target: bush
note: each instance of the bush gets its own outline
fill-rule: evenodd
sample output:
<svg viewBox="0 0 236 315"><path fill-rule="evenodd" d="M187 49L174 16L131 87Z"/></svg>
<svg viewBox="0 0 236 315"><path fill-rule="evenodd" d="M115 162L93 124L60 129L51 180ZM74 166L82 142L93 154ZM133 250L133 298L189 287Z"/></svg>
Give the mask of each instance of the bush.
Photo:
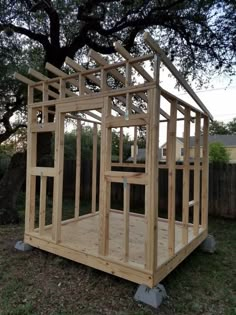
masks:
<svg viewBox="0 0 236 315"><path fill-rule="evenodd" d="M209 161L213 163L225 163L225 164L229 162L229 154L223 144L219 142L214 142L216 143L211 143L209 146Z"/></svg>

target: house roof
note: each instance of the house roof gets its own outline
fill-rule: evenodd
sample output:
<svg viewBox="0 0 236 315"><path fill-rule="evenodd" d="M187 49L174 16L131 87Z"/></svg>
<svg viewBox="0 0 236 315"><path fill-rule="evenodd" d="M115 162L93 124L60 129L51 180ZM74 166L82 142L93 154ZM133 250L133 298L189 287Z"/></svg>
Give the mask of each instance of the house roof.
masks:
<svg viewBox="0 0 236 315"><path fill-rule="evenodd" d="M217 135L210 135L208 136L208 140L209 144L212 143L218 142L222 143L225 147L232 147L236 146L236 135L221 135L215 134ZM195 137L193 136L189 137L190 147L194 147L195 143ZM177 139L183 143L184 142L184 138L180 137L177 137ZM200 138L200 143L201 147L203 143L203 139L201 136Z"/></svg>
<svg viewBox="0 0 236 315"><path fill-rule="evenodd" d="M138 152L136 160L142 162L140 161L145 161L146 157L146 149L144 148L138 148ZM127 160L127 162L132 161L133 161L133 157L129 157ZM158 152L159 158L160 160L161 155L161 151L160 148Z"/></svg>
<svg viewBox="0 0 236 315"><path fill-rule="evenodd" d="M145 160L145 153L146 149L144 148L140 148L138 149L137 160L140 161Z"/></svg>
<svg viewBox="0 0 236 315"><path fill-rule="evenodd" d="M145 161L145 148L138 148L138 151L136 159L138 161ZM133 161L133 157L130 157L126 160L129 161Z"/></svg>
<svg viewBox="0 0 236 315"><path fill-rule="evenodd" d="M236 135L219 135L215 134L217 135L210 135L208 136L208 140L209 144L212 143L219 142L223 144L226 147L236 146ZM190 147L194 146L194 137L190 137ZM202 145L203 140L201 136L200 141L200 145Z"/></svg>
<svg viewBox="0 0 236 315"><path fill-rule="evenodd" d="M176 137L176 141L177 140L183 144L184 140L184 139L180 137ZM164 148L166 146L167 142L166 142L160 146L160 149Z"/></svg>

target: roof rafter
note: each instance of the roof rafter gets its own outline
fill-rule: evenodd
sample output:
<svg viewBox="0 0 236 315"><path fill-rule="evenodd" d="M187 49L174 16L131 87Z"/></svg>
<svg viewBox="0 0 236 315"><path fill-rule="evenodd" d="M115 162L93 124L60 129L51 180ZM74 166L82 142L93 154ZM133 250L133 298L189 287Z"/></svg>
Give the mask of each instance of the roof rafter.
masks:
<svg viewBox="0 0 236 315"><path fill-rule="evenodd" d="M115 42L114 45L115 48L117 52L121 55L128 61L132 61L134 59L129 53L119 42ZM132 65L140 75L142 75L145 80L149 82L153 81L153 79L144 68L140 65L136 63L133 63Z"/></svg>
<svg viewBox="0 0 236 315"><path fill-rule="evenodd" d="M149 100L147 91L151 88L159 87L160 95L170 102L175 101L178 112L185 116L185 108L187 107L196 114L200 113L201 117L208 116L211 120L213 117L187 82L171 62L149 33L144 33L144 42L152 49L153 53L142 56L134 57L118 42L114 42L114 48L125 60L113 63L109 63L103 56L91 49L88 56L95 61L98 66L87 69L70 58L68 56L65 61L67 65L73 69L74 73L68 74L47 62L45 68L57 77L51 78L31 68L27 73L37 80L35 81L16 73L15 78L35 89L43 93L42 99L47 101L48 97L56 99L55 104L62 99L66 99L90 97L89 95L95 97L100 94L109 96L112 101L111 108L121 116L125 115L127 111L132 115L137 113L140 114L145 114L146 110L142 109L142 105L148 104ZM147 72L141 63L148 60L154 60L157 56L189 94L195 102L197 106L191 105L165 90L159 85L159 77L155 77L155 73L151 75ZM101 112L97 109L92 111L86 111L86 115L90 116L97 120L101 121ZM144 83L132 83L132 77L133 73L137 73L142 76ZM171 116L160 107L160 115L168 121ZM118 82L117 86L109 86L109 77ZM124 74L119 71L121 67L126 69ZM190 117L191 121L194 121L194 117ZM126 111L123 110L126 106Z"/></svg>
<svg viewBox="0 0 236 315"><path fill-rule="evenodd" d="M188 93L202 110L203 112L207 114L211 120L213 120L213 116L211 114L194 91L193 90L188 83L181 74L175 67L173 64L165 54L164 52L155 41L148 32L144 32L144 40L147 45L160 56L161 60L163 61L165 65L174 76L185 89Z"/></svg>

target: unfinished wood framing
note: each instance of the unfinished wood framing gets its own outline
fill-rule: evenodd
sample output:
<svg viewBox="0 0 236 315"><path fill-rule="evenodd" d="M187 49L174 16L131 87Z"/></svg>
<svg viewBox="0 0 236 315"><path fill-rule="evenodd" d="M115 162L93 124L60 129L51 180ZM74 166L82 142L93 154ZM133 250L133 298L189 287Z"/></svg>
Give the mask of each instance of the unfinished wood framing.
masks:
<svg viewBox="0 0 236 315"><path fill-rule="evenodd" d="M189 146L190 126L190 109L186 107L185 111L184 130L184 159L183 166L184 164L183 175L183 195L182 199L183 205L183 216L182 220L183 220L182 241L185 246L188 242L188 232L189 212L189 179L190 175L189 160L190 155L189 152Z"/></svg>
<svg viewBox="0 0 236 315"><path fill-rule="evenodd" d="M212 116L188 84L149 34L144 34L144 40L154 53L139 57L132 56L121 44L115 43L114 47L124 60L110 64L106 59L92 49L89 55L98 65L88 70L66 57L66 63L74 72L68 75L47 62L46 67L56 77L50 78L30 68L29 73L36 81L31 80L19 74L14 75L17 79L28 85L28 138L26 196L25 241L31 245L129 280L153 287L160 281L196 248L207 237L208 189L208 124ZM64 123L67 118L76 120L77 125L76 138L76 161L72 216L66 219L62 219L65 212L63 183L65 174L64 169ZM85 175L91 177L91 210L84 214L81 176L82 172L82 142L81 137L84 124L92 128L92 143L91 172ZM159 83L161 63L168 68L193 99L195 105L189 104L162 88ZM37 160L37 134L51 132L55 139L54 165L50 167L40 166ZM162 164L159 155L159 136L163 121L167 126L167 160ZM127 127L132 130L134 150L131 163L124 159L124 137ZM167 178L167 199L164 206L165 216L159 208L160 171L165 171ZM112 205L112 192L115 185L123 185L122 210L113 210ZM176 159L178 131L177 125L181 122L184 133L183 163L177 163ZM145 152L145 161L138 161L138 131L141 126L146 129ZM142 186L145 196L145 202L142 209L132 209L133 195L137 185ZM112 161L112 128L118 129L119 143L117 160ZM182 172L183 180L181 196L176 196L177 189L175 181L177 171ZM190 136L193 129L195 130L195 159L190 161ZM49 210L47 193L49 185L53 185L53 208ZM145 61L151 61L154 66L153 73L145 68ZM190 171L194 175L192 196L190 196ZM134 74L140 75L142 83L133 82ZM170 110L163 107L162 98L167 102ZM40 180L39 190L35 183ZM181 207L176 203L181 198ZM46 221L51 214L51 222ZM200 134L203 129L203 142ZM97 154L100 145L100 156ZM101 172L98 179L98 168ZM116 88L114 82L118 83Z"/></svg>
<svg viewBox="0 0 236 315"><path fill-rule="evenodd" d="M75 194L75 212L74 217L77 218L79 217L80 203L80 187L81 169L81 136L82 130L81 125L81 121L77 121L77 132L76 151L76 175Z"/></svg>
<svg viewBox="0 0 236 315"><path fill-rule="evenodd" d="M175 167L176 161L176 123L177 113L176 102L171 102L171 113L168 131L168 152L167 156L168 170L168 225L169 229L168 238L168 246L169 256L172 257L175 253L175 214L176 208L175 210L176 205L175 200L176 195L175 191L176 191L175 187L176 181L176 165Z"/></svg>
<svg viewBox="0 0 236 315"><path fill-rule="evenodd" d="M195 148L194 169L194 215L193 219L194 225L194 235L198 235L199 224L200 212L200 117L199 113L196 113L195 134Z"/></svg>

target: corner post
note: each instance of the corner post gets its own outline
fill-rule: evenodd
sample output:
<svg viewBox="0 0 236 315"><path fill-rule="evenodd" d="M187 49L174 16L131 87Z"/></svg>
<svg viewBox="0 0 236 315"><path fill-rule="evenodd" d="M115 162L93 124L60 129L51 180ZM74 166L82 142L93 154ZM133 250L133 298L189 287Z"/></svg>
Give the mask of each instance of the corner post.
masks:
<svg viewBox="0 0 236 315"><path fill-rule="evenodd" d="M58 111L56 113L56 121L55 144L55 175L54 180L53 203L53 220L52 235L52 239L58 244L61 240L61 230L62 210L63 180L64 158L64 120L65 114Z"/></svg>
<svg viewBox="0 0 236 315"><path fill-rule="evenodd" d="M199 232L200 203L200 130L201 120L200 113L196 113L195 130L195 147L194 168L194 206L193 221L193 225L194 235L197 236Z"/></svg>
<svg viewBox="0 0 236 315"><path fill-rule="evenodd" d="M169 124L168 145L168 151L167 155L168 161L168 247L169 257L172 257L175 253L175 204L176 182L175 184L176 178L176 132L177 110L177 101L175 100L171 102L171 115Z"/></svg>
<svg viewBox="0 0 236 315"><path fill-rule="evenodd" d="M92 170L92 212L95 213L96 211L96 207L97 183L97 147L98 143L97 132L97 125L98 124L94 123L93 130L93 151Z"/></svg>
<svg viewBox="0 0 236 315"><path fill-rule="evenodd" d="M203 150L202 171L202 211L201 222L203 229L207 229L208 227L208 192L209 178L208 180L209 174L209 167L208 158L209 154L208 141L209 120L207 116L204 116L203 138Z"/></svg>
<svg viewBox="0 0 236 315"><path fill-rule="evenodd" d="M148 111L149 115L148 136L148 148L149 152L147 152L147 163L148 185L146 186L145 197L145 213L147 220L147 226L146 243L147 247L146 256L146 268L154 274L157 268L158 244L158 176L158 154L159 132L159 124L160 102L159 72L160 70L160 59L155 55L155 63L154 70L155 68L154 78L156 85L154 88L149 91L148 98Z"/></svg>
<svg viewBox="0 0 236 315"><path fill-rule="evenodd" d="M106 121L111 115L111 100L107 95L104 99L104 104L102 110L101 135L101 142L100 165L100 180L99 203L99 250L98 248L99 255L105 256L108 255L109 249L109 225L110 205L110 201L111 183L107 181L105 176L105 172L111 170L111 145L112 137L111 128L106 128ZM102 90L107 90L107 73L102 68L101 77L101 84Z"/></svg>
<svg viewBox="0 0 236 315"><path fill-rule="evenodd" d="M182 204L183 202L182 209L183 224L182 237L182 242L185 246L188 242L188 234L189 212L189 195L190 169L189 165L190 161L189 162L190 152L189 148L190 126L190 110L187 106L185 109L184 120L184 152L183 173L183 189Z"/></svg>
<svg viewBox="0 0 236 315"><path fill-rule="evenodd" d="M77 122L77 130L76 149L76 172L75 199L75 212L74 216L75 218L79 218L80 210L80 194L81 176L81 141L82 129L81 122L79 119Z"/></svg>
<svg viewBox="0 0 236 315"><path fill-rule="evenodd" d="M35 218L35 204L36 182L36 176L31 174L31 167L35 167L37 162L37 133L31 132L31 127L32 123L36 123L36 111L30 106L34 101L34 89L29 84L28 89L28 118L27 141L27 165L26 188L26 198L25 229L25 233L32 232L34 230Z"/></svg>

